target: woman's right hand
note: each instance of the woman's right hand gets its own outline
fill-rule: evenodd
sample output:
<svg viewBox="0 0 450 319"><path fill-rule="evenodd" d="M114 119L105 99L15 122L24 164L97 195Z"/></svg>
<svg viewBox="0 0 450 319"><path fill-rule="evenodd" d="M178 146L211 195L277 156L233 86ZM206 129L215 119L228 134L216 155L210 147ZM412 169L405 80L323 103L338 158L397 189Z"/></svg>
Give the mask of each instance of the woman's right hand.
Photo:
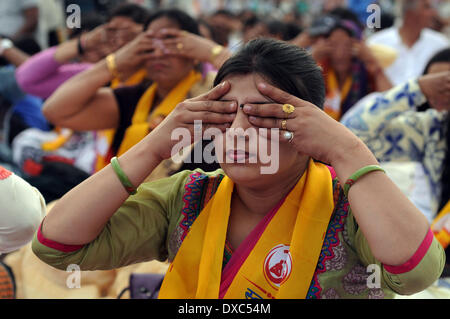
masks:
<svg viewBox="0 0 450 319"><path fill-rule="evenodd" d="M194 127L194 121L201 121L202 137L205 130L209 128L216 128L223 132L230 127L235 118L238 107L236 101L220 101L218 100L230 90L230 83L225 81L206 93L197 97L183 101L148 135L152 140L152 147L153 155L161 160L169 158L177 152L173 152L174 147L180 143L179 139L182 134L189 132L189 141L183 140L182 142L189 142L182 147L190 146L194 142L194 129L196 137L201 133L197 131L200 127Z"/></svg>
<svg viewBox="0 0 450 319"><path fill-rule="evenodd" d="M443 72L428 74L423 76L419 79L419 83L421 90L426 97L431 107L439 111L450 110L450 71L445 71Z"/></svg>
<svg viewBox="0 0 450 319"><path fill-rule="evenodd" d="M115 52L115 60L118 72L121 74L124 79L138 71L140 69L147 59L151 58L154 54L155 45L154 40L153 34L151 31L147 31L140 34L132 41Z"/></svg>

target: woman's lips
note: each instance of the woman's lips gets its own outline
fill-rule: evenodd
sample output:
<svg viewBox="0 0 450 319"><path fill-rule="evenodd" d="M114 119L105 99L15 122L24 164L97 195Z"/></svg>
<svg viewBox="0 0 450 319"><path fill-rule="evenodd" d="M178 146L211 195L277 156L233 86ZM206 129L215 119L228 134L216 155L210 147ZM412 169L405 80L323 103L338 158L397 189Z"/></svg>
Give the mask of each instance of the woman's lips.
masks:
<svg viewBox="0 0 450 319"><path fill-rule="evenodd" d="M167 68L167 65L166 65L162 63L154 63L150 65L151 66L149 67L155 71L159 71L163 70Z"/></svg>
<svg viewBox="0 0 450 319"><path fill-rule="evenodd" d="M228 150L226 153L227 158L231 160L233 162L244 163L249 161L247 160L255 156L245 151L239 150Z"/></svg>

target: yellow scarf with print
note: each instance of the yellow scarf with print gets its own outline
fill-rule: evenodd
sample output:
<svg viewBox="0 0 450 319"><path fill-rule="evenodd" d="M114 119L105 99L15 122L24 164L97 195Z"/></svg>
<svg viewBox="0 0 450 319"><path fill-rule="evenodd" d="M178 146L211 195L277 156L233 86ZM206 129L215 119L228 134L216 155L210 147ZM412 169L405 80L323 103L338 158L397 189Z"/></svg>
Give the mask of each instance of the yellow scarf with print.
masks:
<svg viewBox="0 0 450 319"><path fill-rule="evenodd" d="M306 297L318 260L331 215L334 209L331 173L326 166L311 160L308 168L272 219L234 278L224 297L230 299L244 299L250 290L265 298L289 299ZM159 298L182 299L218 299L219 293L225 244L232 194L235 185L228 177L224 177L219 186L218 190L202 211L191 227L166 275L159 294Z"/></svg>
<svg viewBox="0 0 450 319"><path fill-rule="evenodd" d="M123 140L119 148L117 155L120 156L141 140L165 118L175 108L177 104L183 101L194 84L201 80L201 74L193 70L175 86L158 106L151 113L149 118L157 88L157 83L152 84L146 91L140 99L137 106L134 114L132 118L132 122L125 132Z"/></svg>

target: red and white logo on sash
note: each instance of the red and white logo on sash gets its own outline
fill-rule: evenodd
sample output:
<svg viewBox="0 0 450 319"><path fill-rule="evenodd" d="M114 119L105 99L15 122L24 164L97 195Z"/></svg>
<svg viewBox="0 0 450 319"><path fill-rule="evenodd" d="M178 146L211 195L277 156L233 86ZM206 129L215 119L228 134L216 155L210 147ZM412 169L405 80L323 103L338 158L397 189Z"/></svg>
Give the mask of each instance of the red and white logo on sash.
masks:
<svg viewBox="0 0 450 319"><path fill-rule="evenodd" d="M276 289L288 279L291 273L292 269L292 259L289 250L290 246L286 245L280 244L271 249L264 261L263 269L266 280Z"/></svg>

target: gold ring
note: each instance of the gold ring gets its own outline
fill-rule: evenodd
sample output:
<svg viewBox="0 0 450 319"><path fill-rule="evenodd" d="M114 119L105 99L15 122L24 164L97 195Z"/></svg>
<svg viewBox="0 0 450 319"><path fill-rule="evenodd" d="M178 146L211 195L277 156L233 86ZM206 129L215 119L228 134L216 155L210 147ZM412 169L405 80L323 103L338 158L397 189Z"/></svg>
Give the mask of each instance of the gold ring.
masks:
<svg viewBox="0 0 450 319"><path fill-rule="evenodd" d="M185 46L181 43L177 43L176 47L177 47L178 50L182 50L184 47Z"/></svg>
<svg viewBox="0 0 450 319"><path fill-rule="evenodd" d="M282 108L283 108L283 112L287 114L288 115L289 115L294 112L295 108L293 105L289 104L284 104Z"/></svg>
<svg viewBox="0 0 450 319"><path fill-rule="evenodd" d="M287 130L287 120L282 120L281 123L281 129L283 130Z"/></svg>

